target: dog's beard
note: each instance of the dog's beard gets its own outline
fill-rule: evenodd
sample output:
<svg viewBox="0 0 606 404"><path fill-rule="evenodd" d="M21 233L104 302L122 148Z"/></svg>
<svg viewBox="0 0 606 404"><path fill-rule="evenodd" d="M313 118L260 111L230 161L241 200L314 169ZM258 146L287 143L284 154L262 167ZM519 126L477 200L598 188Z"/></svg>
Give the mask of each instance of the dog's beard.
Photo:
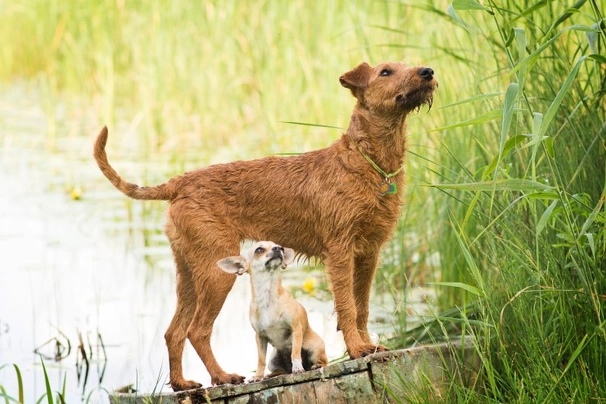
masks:
<svg viewBox="0 0 606 404"><path fill-rule="evenodd" d="M409 110L419 112L423 105L427 105L429 110L431 110L433 103L433 95L431 90L428 94L428 90L424 89L420 89L409 93L405 95L400 94L396 96L396 103L402 107Z"/></svg>
<svg viewBox="0 0 606 404"><path fill-rule="evenodd" d="M416 113L417 111L418 113L423 105L427 105L428 107L428 111L430 111L433 105L433 96L430 96L426 99L427 100L417 107L415 109Z"/></svg>

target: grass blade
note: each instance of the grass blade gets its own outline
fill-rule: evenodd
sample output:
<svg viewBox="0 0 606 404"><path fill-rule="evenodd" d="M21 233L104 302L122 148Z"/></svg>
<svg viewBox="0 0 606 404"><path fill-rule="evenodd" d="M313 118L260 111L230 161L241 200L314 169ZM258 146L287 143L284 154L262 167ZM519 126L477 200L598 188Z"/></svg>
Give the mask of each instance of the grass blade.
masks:
<svg viewBox="0 0 606 404"><path fill-rule="evenodd" d="M477 296L484 297L485 297L484 293L479 289L471 285L465 283L459 282L428 282L427 285L443 286L459 288L467 291Z"/></svg>
<svg viewBox="0 0 606 404"><path fill-rule="evenodd" d="M504 149L507 137L510 129L514 111L515 105L516 107L519 91L519 87L518 83L511 83L506 90L503 109L503 116L501 128L498 160L497 165L502 161Z"/></svg>
<svg viewBox="0 0 606 404"><path fill-rule="evenodd" d="M431 132L440 131L466 126L470 126L484 124L488 122L496 120L501 118L504 112L500 109L487 112L473 118L462 121L452 124L436 128L431 130Z"/></svg>
<svg viewBox="0 0 606 404"><path fill-rule="evenodd" d="M22 403L26 402L24 400L23 382L21 373L19 367L15 364L13 364L17 377L18 383L18 393L19 401Z"/></svg>
<svg viewBox="0 0 606 404"><path fill-rule="evenodd" d="M455 184L434 184L430 186L440 189L448 189L470 191L474 192L479 191L504 191L537 192L553 192L554 188L548 185L529 180L512 178L513 179L504 179L471 183Z"/></svg>
<svg viewBox="0 0 606 404"><path fill-rule="evenodd" d="M4 398L5 399L5 403L8 404L9 402L22 403L24 403L22 401L18 401L18 400L6 394L6 392L3 386L0 385L0 398Z"/></svg>
<svg viewBox="0 0 606 404"><path fill-rule="evenodd" d="M283 123L287 124L304 126L313 127L325 128L341 130L345 130L345 128L335 126L319 124L314 124L301 122L289 121L280 121Z"/></svg>
<svg viewBox="0 0 606 404"><path fill-rule="evenodd" d="M50 383L47 371L44 362L44 361L41 357L41 362L43 370L46 392L47 401L49 404L53 404L54 403L53 394L52 389L51 391Z"/></svg>
<svg viewBox="0 0 606 404"><path fill-rule="evenodd" d="M490 164L486 168L482 176L483 179L486 179L493 171L498 165L501 160L508 155L510 151L514 149L517 145L524 142L528 140L528 137L523 135L516 135L508 139L503 146L502 153L494 157Z"/></svg>
<svg viewBox="0 0 606 404"><path fill-rule="evenodd" d="M558 200L554 200L548 207L541 216L536 226L536 233L537 235L541 234L553 212L559 201Z"/></svg>
<svg viewBox="0 0 606 404"><path fill-rule="evenodd" d="M453 0L452 5L453 8L457 10L488 10L482 5L474 0Z"/></svg>
<svg viewBox="0 0 606 404"><path fill-rule="evenodd" d="M442 106L437 109L444 109L465 104L484 100L493 98L498 97L502 95L502 93L498 92L493 93L481 94L471 97Z"/></svg>
<svg viewBox="0 0 606 404"><path fill-rule="evenodd" d="M554 383L546 397L542 402L550 402L550 399L556 389L563 378L577 359L588 343L588 335L586 334L578 345L568 361L564 369L560 375L556 383ZM593 338L593 334L591 338Z"/></svg>
<svg viewBox="0 0 606 404"><path fill-rule="evenodd" d="M544 115L539 133L541 137L546 133L549 125L553 119L557 111L561 104L564 97L567 93L579 70L581 65L586 58L585 56L582 56L576 63L572 70L563 84L555 98Z"/></svg>

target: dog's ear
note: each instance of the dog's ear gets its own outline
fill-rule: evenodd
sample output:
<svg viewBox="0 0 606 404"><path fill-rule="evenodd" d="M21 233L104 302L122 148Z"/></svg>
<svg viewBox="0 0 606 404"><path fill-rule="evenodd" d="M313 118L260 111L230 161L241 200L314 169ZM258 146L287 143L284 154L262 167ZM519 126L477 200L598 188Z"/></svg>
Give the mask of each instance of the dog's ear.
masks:
<svg viewBox="0 0 606 404"><path fill-rule="evenodd" d="M247 270L247 262L245 258L241 256L233 256L231 257L223 258L217 262L218 267L227 273L240 275L244 274Z"/></svg>
<svg viewBox="0 0 606 404"><path fill-rule="evenodd" d="M367 88L373 68L365 62L356 67L356 68L340 76L339 80L342 86L351 90L352 94L359 99L363 91Z"/></svg>
<svg viewBox="0 0 606 404"><path fill-rule="evenodd" d="M290 264L294 261L295 255L295 253L293 249L289 248L284 248L284 257L282 265L283 268Z"/></svg>

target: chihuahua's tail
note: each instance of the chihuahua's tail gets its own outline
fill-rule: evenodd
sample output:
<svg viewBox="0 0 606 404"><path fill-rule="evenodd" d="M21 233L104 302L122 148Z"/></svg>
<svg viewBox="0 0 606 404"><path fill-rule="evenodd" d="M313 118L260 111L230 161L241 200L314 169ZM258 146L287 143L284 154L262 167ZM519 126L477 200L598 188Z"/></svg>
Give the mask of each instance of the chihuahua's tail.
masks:
<svg viewBox="0 0 606 404"><path fill-rule="evenodd" d="M151 187L142 187L128 182L123 179L108 162L107 155L105 151L108 135L108 131L107 127L103 127L96 140L94 147L94 157L101 171L110 182L120 191L126 195L134 199L145 200L170 200L175 198L178 193L174 181Z"/></svg>

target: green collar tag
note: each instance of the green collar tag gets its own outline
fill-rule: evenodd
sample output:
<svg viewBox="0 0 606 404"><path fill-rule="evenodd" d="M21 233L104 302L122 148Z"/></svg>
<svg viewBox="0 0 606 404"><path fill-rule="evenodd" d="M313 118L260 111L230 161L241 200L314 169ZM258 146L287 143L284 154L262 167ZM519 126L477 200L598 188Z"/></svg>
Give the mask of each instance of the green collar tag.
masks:
<svg viewBox="0 0 606 404"><path fill-rule="evenodd" d="M395 183L385 182L380 185L380 195L382 196L390 194L396 194L397 192L397 184Z"/></svg>

